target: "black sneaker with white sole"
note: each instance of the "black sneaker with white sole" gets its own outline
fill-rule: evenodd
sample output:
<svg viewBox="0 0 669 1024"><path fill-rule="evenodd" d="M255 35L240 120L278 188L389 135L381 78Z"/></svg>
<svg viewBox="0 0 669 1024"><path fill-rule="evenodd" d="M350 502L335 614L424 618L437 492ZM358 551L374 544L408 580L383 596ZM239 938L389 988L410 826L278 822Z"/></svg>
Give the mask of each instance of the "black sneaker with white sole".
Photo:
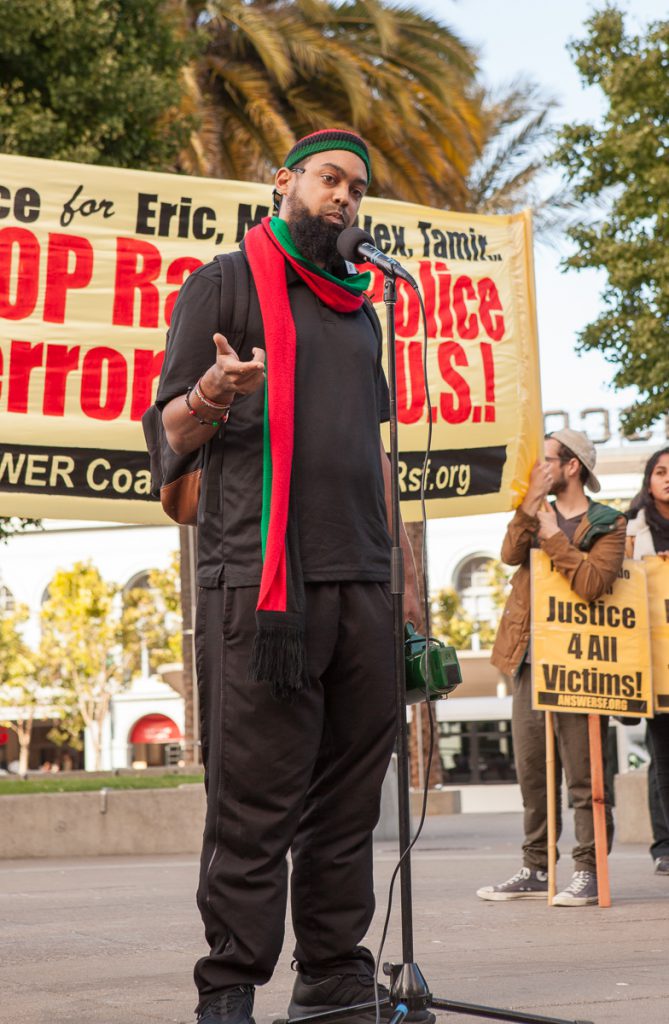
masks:
<svg viewBox="0 0 669 1024"><path fill-rule="evenodd" d="M256 1024L252 1015L255 990L253 985L239 985L224 989L197 1012L197 1024Z"/></svg>
<svg viewBox="0 0 669 1024"><path fill-rule="evenodd" d="M598 904L598 892L597 877L595 873L587 870L579 870L574 873L568 886L554 897L552 901L553 906L581 906Z"/></svg>
<svg viewBox="0 0 669 1024"><path fill-rule="evenodd" d="M354 974L333 974L318 978L303 973L299 966L288 1011L289 1019L341 1009L362 1004L373 1004L375 1000L373 966L360 959L358 972ZM411 1011L406 1019L413 1024L435 1024L435 1015L427 1010ZM375 1010L373 1006L368 1010L346 1018L347 1024L375 1024ZM381 1021L388 1021L394 1013L394 1008L388 1004L380 1008ZM389 989L384 985L379 983L378 992L380 1000L389 999Z"/></svg>
<svg viewBox="0 0 669 1024"><path fill-rule="evenodd" d="M503 901L523 899L547 899L548 891L548 876L546 871L527 867L522 867L519 871L504 882L494 886L486 886L478 889L476 895L481 899L493 901Z"/></svg>
<svg viewBox="0 0 669 1024"><path fill-rule="evenodd" d="M657 857L654 862L654 874L669 876L669 856L663 855L664 856Z"/></svg>

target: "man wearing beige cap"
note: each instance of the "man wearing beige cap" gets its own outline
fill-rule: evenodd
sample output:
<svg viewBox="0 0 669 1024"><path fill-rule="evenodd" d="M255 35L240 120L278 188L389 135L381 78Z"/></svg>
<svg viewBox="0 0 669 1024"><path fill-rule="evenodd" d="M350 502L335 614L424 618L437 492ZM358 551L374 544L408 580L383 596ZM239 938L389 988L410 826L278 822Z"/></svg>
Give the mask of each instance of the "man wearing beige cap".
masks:
<svg viewBox="0 0 669 1024"><path fill-rule="evenodd" d="M547 897L547 810L544 712L532 710L531 669L529 658L530 626L530 549L537 546L544 550L578 596L589 602L601 596L617 577L624 556L625 518L616 510L591 500L583 489L598 493L602 487L594 473L596 449L585 433L566 428L546 435L544 460L533 467L526 496L508 526L502 548L502 561L519 567L512 580L512 589L504 610L491 659L494 665L514 680L512 728L516 769L524 804L523 867L504 883L479 889L476 895L485 900L501 901ZM574 811L576 842L573 852L574 873L569 885L552 900L556 906L582 906L598 902L587 722L587 715L564 713L555 715L557 787L563 770ZM608 797L606 809L609 850L613 834L613 822ZM556 799L558 839L561 828L559 791ZM608 717L600 717L603 740L607 733ZM553 504L546 501L549 494L555 497Z"/></svg>

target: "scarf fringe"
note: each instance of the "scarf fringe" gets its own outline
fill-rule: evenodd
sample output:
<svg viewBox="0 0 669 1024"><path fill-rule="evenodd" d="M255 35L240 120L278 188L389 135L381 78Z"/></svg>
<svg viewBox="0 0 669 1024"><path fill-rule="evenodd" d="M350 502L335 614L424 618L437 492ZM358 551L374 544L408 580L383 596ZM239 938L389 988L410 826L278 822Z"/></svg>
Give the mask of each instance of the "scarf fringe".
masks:
<svg viewBox="0 0 669 1024"><path fill-rule="evenodd" d="M301 692L309 687L309 679L307 671L304 631L294 626L274 624L270 625L259 625L254 640L249 669L249 681L270 685L272 695L275 699L292 703Z"/></svg>

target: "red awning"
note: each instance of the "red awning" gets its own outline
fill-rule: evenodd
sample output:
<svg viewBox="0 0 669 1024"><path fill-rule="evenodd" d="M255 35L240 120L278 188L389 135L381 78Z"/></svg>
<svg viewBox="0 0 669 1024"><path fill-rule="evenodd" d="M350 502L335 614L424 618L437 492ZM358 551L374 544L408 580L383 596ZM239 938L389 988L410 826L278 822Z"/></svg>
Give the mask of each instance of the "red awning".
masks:
<svg viewBox="0 0 669 1024"><path fill-rule="evenodd" d="M135 744L148 743L166 743L179 741L182 737L178 727L173 720L161 714L149 714L138 720L133 727L130 734L130 743Z"/></svg>

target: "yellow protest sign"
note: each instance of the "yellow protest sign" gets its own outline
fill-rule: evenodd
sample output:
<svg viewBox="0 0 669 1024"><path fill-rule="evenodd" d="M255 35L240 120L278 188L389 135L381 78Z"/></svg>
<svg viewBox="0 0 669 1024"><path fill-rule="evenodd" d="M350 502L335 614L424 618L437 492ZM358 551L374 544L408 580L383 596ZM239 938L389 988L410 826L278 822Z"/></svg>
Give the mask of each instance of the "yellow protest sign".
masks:
<svg viewBox="0 0 669 1024"><path fill-rule="evenodd" d="M159 505L150 500L148 462L139 420L155 394L171 312L186 275L221 252L236 249L247 231L270 211L271 187L0 155L0 514L149 522L166 522ZM427 478L428 515L443 516L508 510L519 501L542 440L530 215L498 217L455 214L404 203L367 199L359 224L371 233L379 249L401 260L420 284L425 301L429 339L428 368L432 405L432 453ZM419 518L420 473L427 436L427 404L422 368L422 331L416 294L400 280L396 311L401 495L404 518ZM382 274L374 269L372 295L385 327Z"/></svg>
<svg viewBox="0 0 669 1024"><path fill-rule="evenodd" d="M657 712L669 712L669 562L657 557L643 558L642 564L646 574L649 604L653 677L654 707Z"/></svg>
<svg viewBox="0 0 669 1024"><path fill-rule="evenodd" d="M533 550L531 554L532 588L532 647L533 708L542 710L651 717L653 712L652 698L650 633L646 575L640 562L625 560L615 583L601 598L589 603L579 598L542 550Z"/></svg>

